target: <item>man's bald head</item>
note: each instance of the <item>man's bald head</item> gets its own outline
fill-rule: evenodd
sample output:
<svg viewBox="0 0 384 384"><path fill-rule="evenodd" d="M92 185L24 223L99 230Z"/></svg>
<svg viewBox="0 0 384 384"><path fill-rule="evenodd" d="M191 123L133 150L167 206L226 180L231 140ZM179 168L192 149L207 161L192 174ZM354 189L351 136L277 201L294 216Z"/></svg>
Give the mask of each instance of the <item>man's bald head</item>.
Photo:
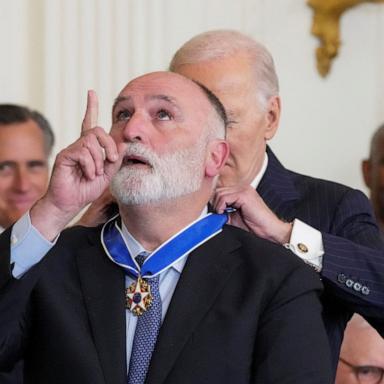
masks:
<svg viewBox="0 0 384 384"><path fill-rule="evenodd" d="M211 131L210 135L213 137L225 138L228 120L225 109L218 97L210 90L208 88L197 81L188 78L180 74L166 71L162 71L158 72L155 72L143 75L134 79L127 84L116 99L113 108L125 97L124 93L133 86L137 86L139 84L143 84L144 87L152 81L157 82L163 85L164 89L178 86L190 93L191 99L197 101L203 96L204 99L209 102L212 110L214 112L212 122L208 125ZM199 92L201 96L197 96Z"/></svg>

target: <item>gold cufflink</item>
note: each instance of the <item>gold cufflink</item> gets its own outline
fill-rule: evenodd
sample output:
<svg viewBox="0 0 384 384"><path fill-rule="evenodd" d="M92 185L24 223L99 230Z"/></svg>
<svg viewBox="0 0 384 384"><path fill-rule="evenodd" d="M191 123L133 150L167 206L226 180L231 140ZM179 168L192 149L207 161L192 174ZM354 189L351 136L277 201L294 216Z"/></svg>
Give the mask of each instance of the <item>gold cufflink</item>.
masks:
<svg viewBox="0 0 384 384"><path fill-rule="evenodd" d="M300 252L305 253L309 252L308 251L308 247L305 244L301 243L298 243L297 246Z"/></svg>

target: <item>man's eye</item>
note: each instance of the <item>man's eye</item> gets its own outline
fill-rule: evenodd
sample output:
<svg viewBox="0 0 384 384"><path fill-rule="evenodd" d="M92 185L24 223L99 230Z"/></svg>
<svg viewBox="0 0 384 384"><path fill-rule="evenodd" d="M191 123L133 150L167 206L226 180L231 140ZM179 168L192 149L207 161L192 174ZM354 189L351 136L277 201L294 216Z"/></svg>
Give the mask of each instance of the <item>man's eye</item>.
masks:
<svg viewBox="0 0 384 384"><path fill-rule="evenodd" d="M2 163L0 163L0 171L3 171L11 168L11 164L6 162Z"/></svg>
<svg viewBox="0 0 384 384"><path fill-rule="evenodd" d="M157 116L158 119L163 121L172 120L172 115L167 111L163 109L162 109L158 111L156 116Z"/></svg>
<svg viewBox="0 0 384 384"><path fill-rule="evenodd" d="M31 161L28 163L28 167L31 171L35 171L38 172L45 169L47 165L44 161L34 160L35 161Z"/></svg>
<svg viewBox="0 0 384 384"><path fill-rule="evenodd" d="M363 366L358 368L358 373L359 377L364 378L376 378L376 380L381 376L382 376L382 372L383 370L381 368L373 366ZM371 381L373 382L377 382L379 381Z"/></svg>
<svg viewBox="0 0 384 384"><path fill-rule="evenodd" d="M116 120L119 121L124 121L129 120L131 116L131 112L127 110L122 110L118 112L117 112L116 116Z"/></svg>

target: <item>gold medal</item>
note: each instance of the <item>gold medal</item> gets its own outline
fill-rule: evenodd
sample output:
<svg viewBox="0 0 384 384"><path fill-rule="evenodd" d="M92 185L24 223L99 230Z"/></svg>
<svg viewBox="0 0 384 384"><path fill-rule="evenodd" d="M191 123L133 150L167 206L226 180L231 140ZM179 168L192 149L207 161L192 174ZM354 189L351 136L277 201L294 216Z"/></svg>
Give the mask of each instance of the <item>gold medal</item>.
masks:
<svg viewBox="0 0 384 384"><path fill-rule="evenodd" d="M153 295L152 297L150 286L147 281L143 279L139 276L137 281L134 281L126 290L126 308L130 310L135 316L139 316L143 314L151 305L153 300Z"/></svg>

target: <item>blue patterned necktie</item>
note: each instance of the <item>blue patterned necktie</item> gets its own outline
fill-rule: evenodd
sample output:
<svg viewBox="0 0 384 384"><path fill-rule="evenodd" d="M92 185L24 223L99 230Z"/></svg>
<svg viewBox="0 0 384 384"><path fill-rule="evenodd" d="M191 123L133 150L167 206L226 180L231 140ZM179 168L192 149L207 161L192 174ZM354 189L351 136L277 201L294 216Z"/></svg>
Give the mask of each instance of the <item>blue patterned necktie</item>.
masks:
<svg viewBox="0 0 384 384"><path fill-rule="evenodd" d="M128 375L128 384L144 384L147 372L161 324L162 311L162 307L159 289L159 275L149 280L149 281L153 298L152 304L138 319L134 337ZM137 263L141 266L148 255L146 252L141 252L136 258Z"/></svg>

